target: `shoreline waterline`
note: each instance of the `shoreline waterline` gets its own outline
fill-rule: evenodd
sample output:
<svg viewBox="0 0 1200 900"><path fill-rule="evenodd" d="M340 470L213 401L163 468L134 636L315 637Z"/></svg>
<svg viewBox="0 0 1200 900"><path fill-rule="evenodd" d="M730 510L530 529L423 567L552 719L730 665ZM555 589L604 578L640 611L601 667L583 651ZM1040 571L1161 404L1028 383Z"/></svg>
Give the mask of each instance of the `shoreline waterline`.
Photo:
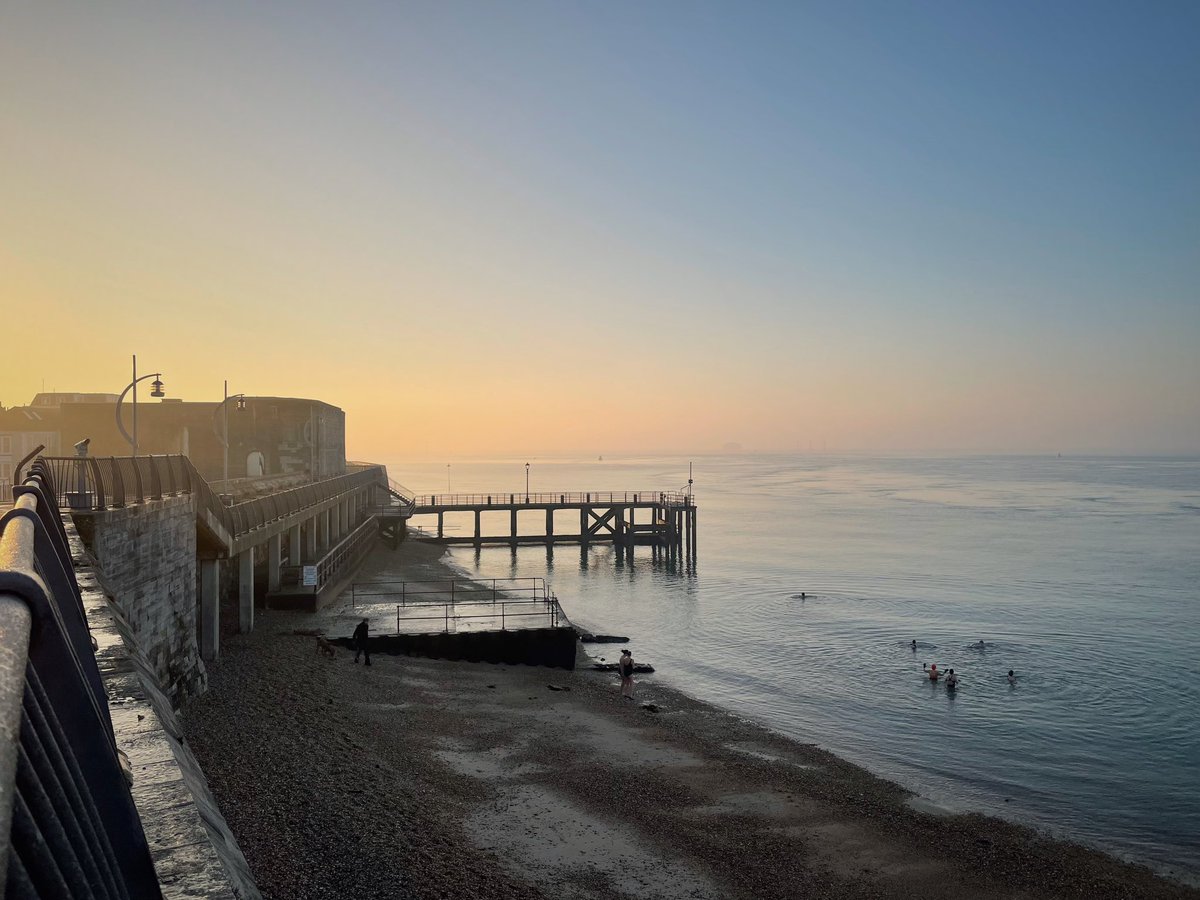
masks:
<svg viewBox="0 0 1200 900"><path fill-rule="evenodd" d="M210 671L210 692L188 703L183 719L186 735L265 896L304 900L328 897L626 900L629 895L686 900L776 900L813 895L833 898L1011 896L1193 898L1198 892L1086 848L1046 840L1027 829L979 816L937 820L908 808L908 792L813 745L797 742L649 680L639 684L637 702L622 701L615 678L602 673L376 655L369 669L339 650L333 659L315 652L315 640L297 633L327 624L344 637L338 616L265 610L254 633L231 636ZM428 559L397 566L386 550L369 563L376 571L412 577L431 571Z"/></svg>
<svg viewBox="0 0 1200 900"><path fill-rule="evenodd" d="M637 650L697 697L740 711L791 736L821 735L840 754L955 809L979 809L1139 859L1162 870L1200 877L1200 773L1191 762L1200 752L1200 695L1193 658L1200 622L1194 615L1200 533L1200 459L850 458L798 455L707 458L695 470L700 525L698 562L683 572L640 547L630 558L610 548L451 547L452 557L471 575L487 578L545 575L568 606L573 621L591 631L614 628L637 639ZM621 460L559 459L541 466L546 486L677 484L688 476L687 459L661 457ZM503 483L505 462L482 460L454 469L463 486ZM922 660L955 669L962 681L954 694L919 677ZM473 522L447 513L446 534L469 536ZM404 475L414 483L437 476L415 466Z"/></svg>
<svg viewBox="0 0 1200 900"><path fill-rule="evenodd" d="M1122 864L1147 869L1163 880L1191 888L1200 888L1200 876L1163 865L1160 861L1143 859L1116 846L1079 840L1065 829L1037 823L1023 817L1018 806L1011 815L999 815L992 811L961 804L947 803L938 798L925 795L892 776L879 772L870 765L853 758L820 740L807 741L805 736L786 733L758 716L745 714L720 703L699 698L674 682L670 673L660 669L648 678L654 686L688 702L777 736L782 741L818 748L848 766L852 766L904 793L903 805L922 815L949 823L966 818L997 822L1026 831L1030 839L1066 845L1104 856ZM408 562L422 578L431 577L461 578L480 584L467 567L454 560L455 548L418 541L407 543L409 553L416 557ZM600 623L595 629L607 633L625 633L621 623ZM575 627L570 598L559 597L566 619ZM579 659L588 663L600 660L580 644ZM637 637L631 635L630 646L636 649ZM611 645L616 653L621 645Z"/></svg>

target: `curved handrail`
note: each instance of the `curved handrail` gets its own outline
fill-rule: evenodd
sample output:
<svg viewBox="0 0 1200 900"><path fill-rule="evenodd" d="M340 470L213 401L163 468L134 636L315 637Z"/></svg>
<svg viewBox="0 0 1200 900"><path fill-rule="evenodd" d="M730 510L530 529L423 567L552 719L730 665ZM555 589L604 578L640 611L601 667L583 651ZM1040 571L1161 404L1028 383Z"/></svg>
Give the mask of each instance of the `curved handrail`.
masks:
<svg viewBox="0 0 1200 900"><path fill-rule="evenodd" d="M311 507L334 499L344 494L373 486L382 488L387 485L386 470L380 465L356 467L354 471L230 505L224 503L185 455L113 457L39 457L59 488L58 499L63 506L97 510L128 505L180 494L191 494L196 498L198 511L208 514L235 539ZM163 467L170 473L176 470L180 475L162 478Z"/></svg>

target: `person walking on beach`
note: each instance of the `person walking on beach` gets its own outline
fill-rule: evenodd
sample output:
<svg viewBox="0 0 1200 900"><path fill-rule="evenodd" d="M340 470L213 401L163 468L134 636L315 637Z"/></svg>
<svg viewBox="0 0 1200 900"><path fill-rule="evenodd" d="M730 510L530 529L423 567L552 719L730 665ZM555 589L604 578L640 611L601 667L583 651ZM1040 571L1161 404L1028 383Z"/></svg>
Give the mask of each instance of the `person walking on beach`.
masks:
<svg viewBox="0 0 1200 900"><path fill-rule="evenodd" d="M368 633L369 627L367 618L364 617L353 633L353 642L356 650L354 659L354 663L358 663L360 654L365 656L365 666L371 666L368 642Z"/></svg>
<svg viewBox="0 0 1200 900"><path fill-rule="evenodd" d="M633 691L634 687L633 680L634 662L630 649L626 648L622 651L621 659L618 664L618 669L621 680L621 688L622 696L628 699L633 699Z"/></svg>

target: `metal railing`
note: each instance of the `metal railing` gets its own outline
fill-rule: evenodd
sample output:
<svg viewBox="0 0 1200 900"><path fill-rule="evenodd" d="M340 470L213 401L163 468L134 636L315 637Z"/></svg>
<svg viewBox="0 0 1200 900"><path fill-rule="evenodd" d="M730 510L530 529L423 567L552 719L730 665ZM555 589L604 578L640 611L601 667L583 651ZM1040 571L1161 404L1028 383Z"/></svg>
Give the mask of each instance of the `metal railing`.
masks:
<svg viewBox="0 0 1200 900"><path fill-rule="evenodd" d="M69 508L97 510L117 508L180 494L196 495L200 509L209 513L234 537L242 536L264 526L341 495L374 484L385 484L383 466L363 466L348 474L309 483L276 493L227 506L184 455L180 455L127 457L40 457L56 485L58 503Z"/></svg>
<svg viewBox="0 0 1200 900"><path fill-rule="evenodd" d="M444 579L440 580L355 582L351 587L352 609L360 603L392 602L399 598L401 608L413 605L437 605L461 603L495 602L512 599L548 602L552 596L544 578L540 577L477 579Z"/></svg>
<svg viewBox="0 0 1200 900"><path fill-rule="evenodd" d="M374 466L343 475L315 482L275 494L247 501L228 507L231 534L239 536L344 494L375 484L381 484L385 478L383 466Z"/></svg>
<svg viewBox="0 0 1200 900"><path fill-rule="evenodd" d="M694 496L685 492L641 491L601 491L560 493L550 492L504 492L476 494L465 494L457 493L422 495L415 498L415 505L419 507L442 506L485 506L542 505L627 503L640 504L656 504L670 506L694 506Z"/></svg>
<svg viewBox="0 0 1200 900"><path fill-rule="evenodd" d="M432 608L441 607L442 613L420 616L402 615L403 606L396 605L396 633L401 634L402 623L427 622L442 622L441 632L446 633L457 631L460 622L487 619L493 621L499 619L501 631L507 630L511 620L535 617L548 621L550 628L558 628L565 618L556 598L552 597L547 601L529 600L504 600L494 603L489 612L471 614L459 612L457 607L452 603L435 604L431 603L422 605Z"/></svg>
<svg viewBox="0 0 1200 900"><path fill-rule="evenodd" d="M458 622L484 619L499 620L501 630L506 630L509 620L537 616L547 620L550 627L558 628L565 617L556 597L541 577L478 579L449 579L418 581L390 581L356 582L351 587L352 608L369 605L394 604L396 608L396 632L401 634L401 625L417 622L441 622L444 633L458 628ZM408 615L407 611L415 609L441 610L427 615ZM462 612L463 607L483 608L487 611L475 613Z"/></svg>
<svg viewBox="0 0 1200 900"><path fill-rule="evenodd" d="M105 692L95 660L94 649L57 504L54 475L44 460L37 460L22 483L12 487L14 507L0 519L0 737L0 891L15 897L160 898L161 894L154 866L114 739Z"/></svg>
<svg viewBox="0 0 1200 900"><path fill-rule="evenodd" d="M372 545L377 533L377 525L369 518L333 547L316 563L309 566L301 565L282 566L280 570L281 586L292 588L311 588L313 594L319 593L348 564L352 564ZM308 585L304 584L304 570L307 568L315 569L313 583Z"/></svg>

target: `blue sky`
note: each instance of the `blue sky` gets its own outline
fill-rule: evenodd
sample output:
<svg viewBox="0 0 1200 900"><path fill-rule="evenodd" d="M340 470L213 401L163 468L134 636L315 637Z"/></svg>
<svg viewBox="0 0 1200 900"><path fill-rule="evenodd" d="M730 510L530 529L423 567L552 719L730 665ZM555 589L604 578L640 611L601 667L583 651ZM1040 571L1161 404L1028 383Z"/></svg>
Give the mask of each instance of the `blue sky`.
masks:
<svg viewBox="0 0 1200 900"><path fill-rule="evenodd" d="M105 389L119 381L129 352L158 348L178 366L175 383L193 400L219 387L205 343L224 348L218 368L248 392L308 394L344 406L363 452L391 453L418 428L428 452L567 452L616 440L616 449L705 451L735 440L751 449L784 450L819 444L856 450L1200 452L1200 53L1200 8L1194 4L773 4L524 2L328 4L10 4L0 34L0 108L9 127L0 154L6 173L0 277L6 306L33 302L65 322L98 309L112 364L47 369L44 360L3 376L0 401L21 402L49 376L64 389ZM322 366L296 366L294 348L320 341ZM534 447L525 421L543 422Z"/></svg>

